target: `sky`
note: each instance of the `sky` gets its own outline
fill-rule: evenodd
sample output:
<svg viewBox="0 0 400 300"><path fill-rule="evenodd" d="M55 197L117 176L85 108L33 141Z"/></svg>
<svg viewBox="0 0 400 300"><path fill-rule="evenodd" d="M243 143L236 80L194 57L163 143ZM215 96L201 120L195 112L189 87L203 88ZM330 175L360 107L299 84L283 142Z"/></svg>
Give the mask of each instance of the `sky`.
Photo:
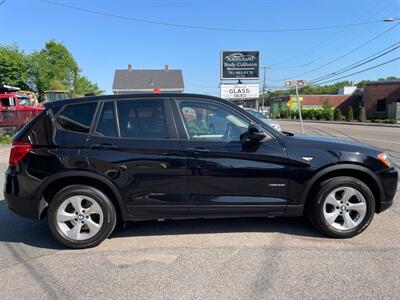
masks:
<svg viewBox="0 0 400 300"><path fill-rule="evenodd" d="M58 6L38 0L21 1L15 0L0 0L0 45L16 44L27 53L41 49L47 40L54 39L63 43L71 52L85 75L108 93L112 93L112 83L115 69L126 69L129 63L136 69L162 69L166 63L170 69L182 69L186 92L219 95L220 73L220 50L260 50L260 66L268 66L266 77L267 88L273 90L282 88L284 79L303 79L310 80L332 73L382 50L400 41L400 20L392 23L379 22L369 23L387 18L400 18L400 0L253 0L134 0L130 1L80 0L51 0L58 3L70 5L103 13L122 16L118 18ZM135 22L132 17L153 21L197 26L263 30L278 29L299 29L343 25L367 22L363 25L314 31L265 32L212 31ZM400 59L375 69L345 78L354 81L400 75ZM354 70L350 73L399 57L399 49ZM363 46L360 46L397 24L398 26ZM345 55L356 48L360 49Z"/></svg>

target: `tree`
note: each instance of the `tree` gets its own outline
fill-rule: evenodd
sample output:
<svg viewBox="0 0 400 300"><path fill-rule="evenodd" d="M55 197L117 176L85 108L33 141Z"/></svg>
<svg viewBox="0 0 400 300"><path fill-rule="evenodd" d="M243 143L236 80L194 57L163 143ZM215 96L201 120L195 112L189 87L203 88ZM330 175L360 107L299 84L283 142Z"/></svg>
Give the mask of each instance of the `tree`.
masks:
<svg viewBox="0 0 400 300"><path fill-rule="evenodd" d="M99 88L97 84L91 82L87 77L79 75L76 79L75 78L74 85L73 96L84 96L85 94L89 94L98 95L104 93L104 91Z"/></svg>
<svg viewBox="0 0 400 300"><path fill-rule="evenodd" d="M324 111L328 111L332 110L332 106L333 107L331 103L327 98L323 103L323 106L322 107Z"/></svg>
<svg viewBox="0 0 400 300"><path fill-rule="evenodd" d="M333 107L331 103L327 98L323 103L322 109L323 107L323 113L326 120L333 120Z"/></svg>
<svg viewBox="0 0 400 300"><path fill-rule="evenodd" d="M34 87L41 95L47 90L64 90L72 92L74 88L74 80L77 78L80 71L78 66L72 55L62 43L56 42L54 39L47 42L42 50L34 52L31 56L30 63L30 70Z"/></svg>
<svg viewBox="0 0 400 300"><path fill-rule="evenodd" d="M28 59L24 52L16 46L0 46L0 82L4 82L2 83L15 86L25 89L29 88L28 83L29 79L28 64Z"/></svg>
<svg viewBox="0 0 400 300"><path fill-rule="evenodd" d="M358 120L361 122L366 122L367 120L366 115L366 111L364 106L361 106L360 109L359 116Z"/></svg>
<svg viewBox="0 0 400 300"><path fill-rule="evenodd" d="M337 121L341 121L342 117L342 114L340 108L336 108L334 111L334 120Z"/></svg>
<svg viewBox="0 0 400 300"><path fill-rule="evenodd" d="M353 113L353 109L350 105L348 108L346 120L350 122L351 121L354 119Z"/></svg>

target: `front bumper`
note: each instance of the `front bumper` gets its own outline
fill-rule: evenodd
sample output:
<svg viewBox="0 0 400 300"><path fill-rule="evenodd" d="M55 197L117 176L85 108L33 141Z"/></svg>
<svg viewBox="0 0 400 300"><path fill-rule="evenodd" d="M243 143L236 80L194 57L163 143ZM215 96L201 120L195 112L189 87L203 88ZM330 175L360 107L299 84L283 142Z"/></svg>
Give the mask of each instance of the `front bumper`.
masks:
<svg viewBox="0 0 400 300"><path fill-rule="evenodd" d="M384 197L381 201L377 208L378 213L383 211L389 208L392 204L395 197L397 191L398 181L398 170L395 168L388 168L386 169L381 171L377 173L382 183L382 185L384 192Z"/></svg>

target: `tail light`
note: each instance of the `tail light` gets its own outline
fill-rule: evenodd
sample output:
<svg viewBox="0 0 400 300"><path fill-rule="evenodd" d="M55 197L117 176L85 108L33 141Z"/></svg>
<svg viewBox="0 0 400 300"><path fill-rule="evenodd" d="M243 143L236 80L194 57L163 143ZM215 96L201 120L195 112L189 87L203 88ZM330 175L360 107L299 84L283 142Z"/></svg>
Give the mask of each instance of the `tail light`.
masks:
<svg viewBox="0 0 400 300"><path fill-rule="evenodd" d="M24 157L31 151L32 147L33 146L29 143L23 142L13 141L10 153L9 160L9 165L14 166L21 162Z"/></svg>

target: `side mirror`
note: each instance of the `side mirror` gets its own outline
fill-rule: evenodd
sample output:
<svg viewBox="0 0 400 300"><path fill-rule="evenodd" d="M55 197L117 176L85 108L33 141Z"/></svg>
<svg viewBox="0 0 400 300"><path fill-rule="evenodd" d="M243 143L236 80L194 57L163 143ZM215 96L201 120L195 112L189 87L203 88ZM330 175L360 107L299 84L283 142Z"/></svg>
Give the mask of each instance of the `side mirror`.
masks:
<svg viewBox="0 0 400 300"><path fill-rule="evenodd" d="M258 142L264 139L267 135L264 131L260 125L251 123L252 124L249 124L247 131L243 133L240 137L241 141L249 141Z"/></svg>

